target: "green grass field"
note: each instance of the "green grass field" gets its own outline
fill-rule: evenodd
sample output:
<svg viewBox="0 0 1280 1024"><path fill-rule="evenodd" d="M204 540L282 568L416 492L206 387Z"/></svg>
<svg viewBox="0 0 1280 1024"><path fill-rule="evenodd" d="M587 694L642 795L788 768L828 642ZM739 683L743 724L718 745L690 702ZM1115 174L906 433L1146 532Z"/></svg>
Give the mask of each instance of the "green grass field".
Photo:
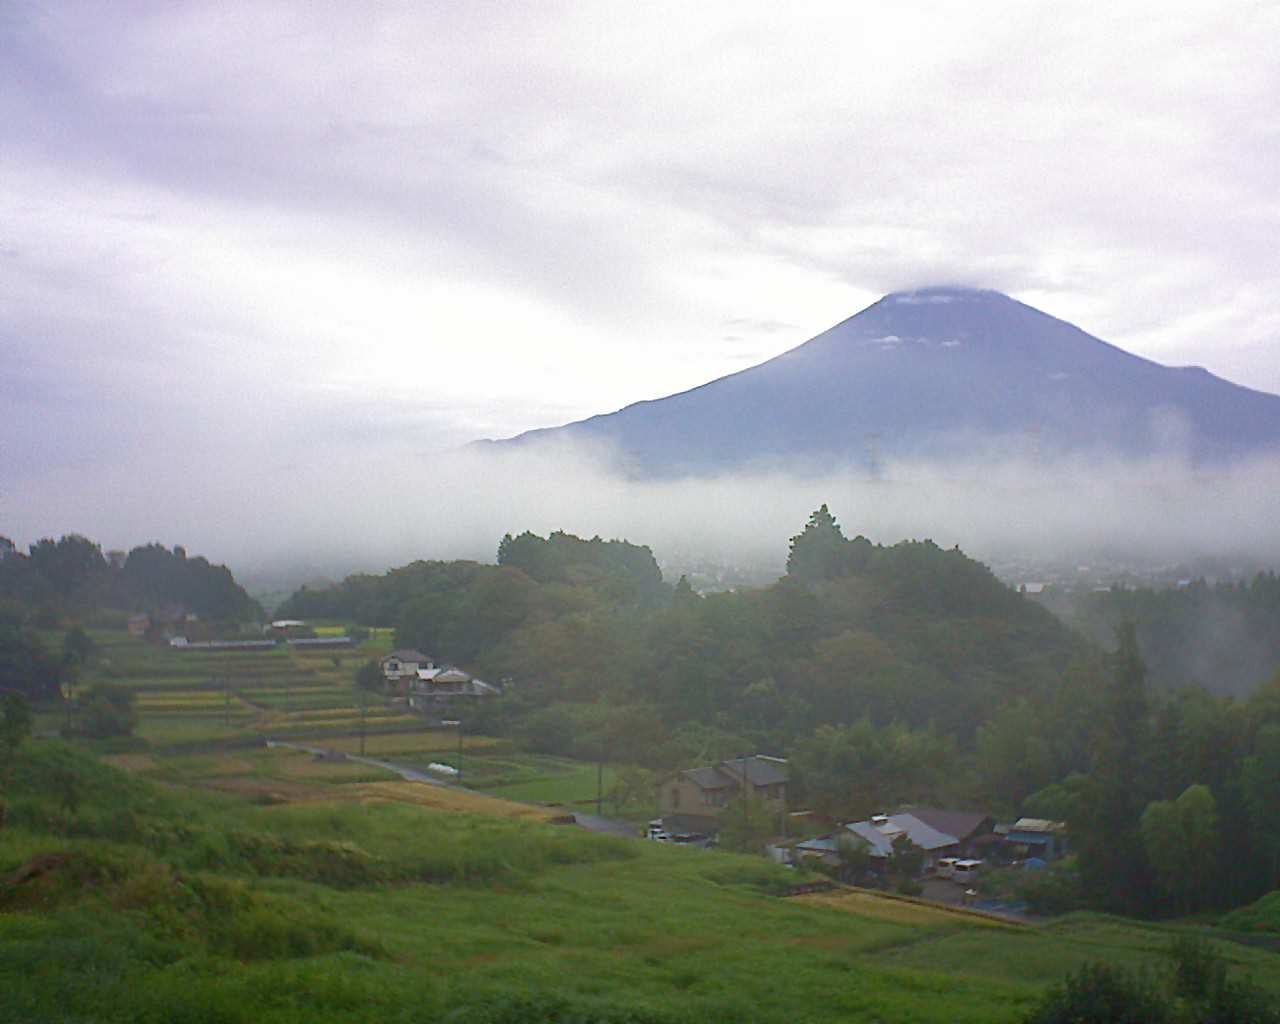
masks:
<svg viewBox="0 0 1280 1024"><path fill-rule="evenodd" d="M1008 927L960 914L911 913L904 903L834 905L780 895L798 876L756 858L595 836L573 828L517 820L479 797L404 783L362 784L337 776L360 767L320 762L290 750L156 760L128 754L135 771L163 773L164 788L100 764L62 743L29 742L15 774L9 819L0 842L0 1020L255 1022L347 1021L578 1022L967 1022L1016 1021L1047 985L1081 963L1097 960L1157 969L1172 930L1080 913L1043 928ZM262 790L234 785L243 778L314 773L309 798L259 807ZM1232 965L1273 991L1280 990L1280 964L1274 955L1230 943L1216 944ZM231 771L222 793L190 789L183 782ZM75 810L64 802L68 776L80 790ZM444 801L433 807L414 804L415 792Z"/></svg>
<svg viewBox="0 0 1280 1024"><path fill-rule="evenodd" d="M508 754L501 756L488 756L473 754L462 758L467 785L508 799L544 803L577 804L594 801L597 795L597 766L563 758L525 754ZM603 790L607 794L617 779L613 768L606 766L603 775ZM449 756L449 764L455 764L457 756Z"/></svg>
<svg viewBox="0 0 1280 1024"><path fill-rule="evenodd" d="M597 796L596 765L520 752L505 741L464 735L463 779L479 793L409 784L376 767L260 745L263 736L299 737L352 753L360 745L351 676L365 655L347 651L337 667L328 653L182 654L113 636L101 638L100 662L81 685L103 678L136 688L140 747L94 762L80 747L32 740L23 752L0 841L0 1020L241 1022L455 1021L467 1024L865 1021L1016 1021L1047 985L1090 960L1158 969L1171 929L1091 915L1071 915L1040 929L1014 928L871 897L786 899L777 895L798 877L759 859L589 835L571 827L541 824L559 813L529 804L585 804ZM459 739L388 703L373 702L368 717L367 753L406 764L455 763ZM1280 994L1280 967L1274 953L1220 941L1233 967ZM1231 923L1240 930L1275 928L1275 905L1265 902ZM15 883L34 864L53 865Z"/></svg>

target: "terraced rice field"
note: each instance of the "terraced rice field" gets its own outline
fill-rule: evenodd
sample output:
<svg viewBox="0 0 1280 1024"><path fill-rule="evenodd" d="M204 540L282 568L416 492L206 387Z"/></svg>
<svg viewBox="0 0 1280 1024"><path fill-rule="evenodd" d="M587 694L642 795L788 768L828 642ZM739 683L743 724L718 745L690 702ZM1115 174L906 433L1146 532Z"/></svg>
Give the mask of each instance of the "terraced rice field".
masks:
<svg viewBox="0 0 1280 1024"><path fill-rule="evenodd" d="M243 743L271 737L335 736L347 733L415 730L425 724L418 716L376 694L365 695L366 710L362 713L353 678L360 664L385 652L387 637L351 649L298 651L281 645L270 651L185 651L129 638L122 632L96 630L91 633L99 653L94 666L82 681L82 687L101 681L134 689L139 722L136 735L164 750L231 741ZM46 642L56 650L62 639L53 633ZM341 627L329 627L331 632L341 633Z"/></svg>

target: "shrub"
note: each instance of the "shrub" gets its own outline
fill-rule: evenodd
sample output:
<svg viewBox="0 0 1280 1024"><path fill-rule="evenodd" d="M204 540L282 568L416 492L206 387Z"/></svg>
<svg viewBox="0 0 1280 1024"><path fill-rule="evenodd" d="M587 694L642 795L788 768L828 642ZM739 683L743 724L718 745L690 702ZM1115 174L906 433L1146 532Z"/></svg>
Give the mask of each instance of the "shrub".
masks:
<svg viewBox="0 0 1280 1024"><path fill-rule="evenodd" d="M1229 979L1225 962L1206 940L1194 936L1182 935L1173 940L1168 950L1170 983L1162 993L1147 974L1137 974L1106 964L1089 964L1049 991L1025 1019L1025 1024L1220 1024L1278 1024L1280 1015L1268 996L1248 979Z"/></svg>
<svg viewBox="0 0 1280 1024"><path fill-rule="evenodd" d="M1059 985L1052 988L1024 1020L1028 1024L1171 1024L1174 1020L1170 1006L1157 992L1148 978L1110 965L1098 963L1086 965Z"/></svg>

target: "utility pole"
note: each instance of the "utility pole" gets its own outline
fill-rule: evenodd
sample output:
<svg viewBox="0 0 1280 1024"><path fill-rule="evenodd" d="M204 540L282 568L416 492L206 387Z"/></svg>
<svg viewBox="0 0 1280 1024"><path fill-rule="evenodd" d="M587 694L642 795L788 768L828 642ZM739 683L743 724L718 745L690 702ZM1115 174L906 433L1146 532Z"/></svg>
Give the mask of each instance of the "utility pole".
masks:
<svg viewBox="0 0 1280 1024"><path fill-rule="evenodd" d="M463 739L462 726L462 720L440 719L439 725L456 728L457 732L458 747L457 754L456 778L460 783L462 774Z"/></svg>
<svg viewBox="0 0 1280 1024"><path fill-rule="evenodd" d="M67 738L70 738L72 731L72 712L74 693L73 685L70 680L66 680L61 684L60 689L64 700L65 716L65 726L64 733Z"/></svg>
<svg viewBox="0 0 1280 1024"><path fill-rule="evenodd" d="M357 683L360 694L360 717L359 752L362 757L365 755L366 745L367 721L367 693L364 687Z"/></svg>

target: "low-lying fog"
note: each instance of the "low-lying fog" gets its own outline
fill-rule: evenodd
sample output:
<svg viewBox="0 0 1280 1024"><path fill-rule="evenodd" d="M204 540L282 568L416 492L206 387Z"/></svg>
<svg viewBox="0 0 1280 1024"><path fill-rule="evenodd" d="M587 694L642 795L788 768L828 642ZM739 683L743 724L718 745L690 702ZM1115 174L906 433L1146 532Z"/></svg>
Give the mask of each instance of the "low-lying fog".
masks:
<svg viewBox="0 0 1280 1024"><path fill-rule="evenodd" d="M143 459L52 474L0 498L0 530L23 547L39 537L82 532L111 550L157 539L229 564L239 575L288 581L385 568L420 558L492 558L504 532L564 530L584 536L622 537L651 546L661 563L700 558L722 564L782 565L788 538L800 530L811 510L825 501L851 537L861 533L880 543L926 537L982 558L1020 556L1045 561L1105 551L1136 559L1182 561L1205 556L1244 556L1270 565L1280 562L1277 498L1280 493L1280 457L1214 470L1196 469L1176 460L1135 463L1100 459L994 458L963 463L887 462L875 481L862 469L803 476L775 469L704 479L631 480L614 470L606 452L557 448L386 454L332 447L292 461L204 455L179 465Z"/></svg>

